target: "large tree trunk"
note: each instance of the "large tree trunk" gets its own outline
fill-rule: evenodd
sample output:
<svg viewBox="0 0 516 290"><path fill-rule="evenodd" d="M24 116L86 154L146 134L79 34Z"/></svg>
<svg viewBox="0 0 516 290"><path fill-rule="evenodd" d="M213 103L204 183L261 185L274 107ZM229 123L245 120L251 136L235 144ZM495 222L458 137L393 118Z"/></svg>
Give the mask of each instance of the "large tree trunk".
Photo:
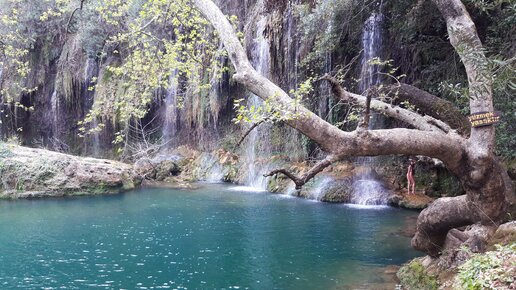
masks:
<svg viewBox="0 0 516 290"><path fill-rule="evenodd" d="M414 247L434 256L438 254L443 244L444 238L450 229L477 222L497 224L507 218L515 203L514 193L506 172L493 156L494 138L494 126L472 129L470 138L466 139L449 128L448 124L430 116L422 116L401 108L375 100L371 102L371 108L408 123L417 129L358 130L351 132L345 132L328 123L301 105L294 102L282 89L260 74L251 66L245 51L227 19L216 5L210 0L193 0L194 4L219 33L230 58L236 70L234 79L261 98L291 108L300 114L298 118L288 121L289 125L319 144L331 156L331 163L347 156L369 156L399 154L414 155L423 155L440 159L461 181L467 193L466 196L449 199L439 199L422 212L418 220L417 233L413 240ZM470 105L472 113L492 110L491 84L486 72L486 60L473 23L459 0L434 0L444 16L449 28L450 40L460 54L467 70L472 100ZM324 161L312 169L313 174L297 177L283 170L275 171L284 173L301 186L329 162ZM341 90L340 98L350 99L361 104L367 103L365 97Z"/></svg>
<svg viewBox="0 0 516 290"><path fill-rule="evenodd" d="M506 170L495 157L493 152L495 144L495 130L494 126L471 128L471 137L466 140L465 153L465 159L458 175L466 192L466 202L454 205L458 207L465 207L468 212L461 212L456 215L449 212L442 206L442 202L435 202L418 217L417 233L412 241L413 247L435 256L442 246L441 239L436 239L437 235L443 239L449 229L468 223L480 222L484 225L495 225L514 216L515 212L516 197ZM460 0L433 0L446 21L451 44L452 44L459 55L464 65L468 76L471 113L489 112L494 110L492 94L491 76L488 67L488 61L484 54L482 44L478 36L474 23ZM453 219L458 223L448 223ZM430 239L420 238L425 235ZM434 219L426 218L434 215Z"/></svg>

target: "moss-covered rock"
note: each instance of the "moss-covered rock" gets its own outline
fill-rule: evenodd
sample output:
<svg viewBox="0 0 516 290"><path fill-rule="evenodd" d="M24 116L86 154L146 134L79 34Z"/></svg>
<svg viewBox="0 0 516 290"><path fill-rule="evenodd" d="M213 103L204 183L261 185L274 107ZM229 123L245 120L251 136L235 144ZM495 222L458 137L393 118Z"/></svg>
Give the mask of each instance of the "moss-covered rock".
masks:
<svg viewBox="0 0 516 290"><path fill-rule="evenodd" d="M488 246L488 250L494 250L496 244L500 244L505 245L512 243L516 243L516 221L512 221L507 223L500 225L493 236L489 241Z"/></svg>
<svg viewBox="0 0 516 290"><path fill-rule="evenodd" d="M110 194L132 189L141 182L140 176L132 170L134 166L118 162L100 159L78 157L45 150L28 148L4 143L0 148L0 198L24 198L35 197L98 194Z"/></svg>
<svg viewBox="0 0 516 290"><path fill-rule="evenodd" d="M161 181L165 180L168 177L173 176L177 176L181 171L179 165L175 162L171 160L166 160L156 165L156 180Z"/></svg>
<svg viewBox="0 0 516 290"><path fill-rule="evenodd" d="M351 179L347 178L342 179L338 179L331 182L323 189L324 191L320 200L324 202L337 203L350 203L352 196Z"/></svg>
<svg viewBox="0 0 516 290"><path fill-rule="evenodd" d="M399 271L397 272L397 276L403 286L410 290L412 289L425 290L431 290L438 289L439 287L437 276L427 273L425 266L423 264L423 258L418 258L413 260L409 263L401 267Z"/></svg>
<svg viewBox="0 0 516 290"><path fill-rule="evenodd" d="M134 163L134 168L135 172L141 176L146 179L155 179L156 177L156 169L152 161L148 158L141 158Z"/></svg>

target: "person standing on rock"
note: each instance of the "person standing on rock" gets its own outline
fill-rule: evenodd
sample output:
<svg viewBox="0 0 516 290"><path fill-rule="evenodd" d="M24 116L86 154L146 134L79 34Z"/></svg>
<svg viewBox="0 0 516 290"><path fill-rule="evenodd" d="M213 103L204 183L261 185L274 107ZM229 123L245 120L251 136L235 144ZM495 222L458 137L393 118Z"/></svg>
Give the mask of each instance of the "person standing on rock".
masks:
<svg viewBox="0 0 516 290"><path fill-rule="evenodd" d="M414 159L410 158L409 160L409 164L407 172L408 190L408 194L415 194L415 168L416 162Z"/></svg>

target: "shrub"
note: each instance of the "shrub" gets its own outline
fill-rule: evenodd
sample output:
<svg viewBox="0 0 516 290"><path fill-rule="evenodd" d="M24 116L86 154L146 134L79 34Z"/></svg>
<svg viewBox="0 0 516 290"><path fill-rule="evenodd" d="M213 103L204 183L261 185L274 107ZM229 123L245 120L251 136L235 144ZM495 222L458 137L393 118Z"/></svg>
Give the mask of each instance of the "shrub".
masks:
<svg viewBox="0 0 516 290"><path fill-rule="evenodd" d="M514 277L516 277L516 242L509 245L503 246L497 245L495 251L490 251L483 254L477 254L465 263L459 267L459 271L455 281L454 288L459 289L477 290L478 289L514 289L512 287L516 281Z"/></svg>

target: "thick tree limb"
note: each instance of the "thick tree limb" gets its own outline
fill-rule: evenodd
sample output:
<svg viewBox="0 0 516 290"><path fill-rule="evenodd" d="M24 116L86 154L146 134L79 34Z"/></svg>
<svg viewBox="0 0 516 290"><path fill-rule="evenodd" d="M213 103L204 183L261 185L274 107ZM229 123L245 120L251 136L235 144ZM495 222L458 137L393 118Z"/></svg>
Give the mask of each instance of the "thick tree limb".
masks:
<svg viewBox="0 0 516 290"><path fill-rule="evenodd" d="M439 131L447 133L452 129L443 122L430 116L422 116L414 112L377 100L371 100L370 108L375 111L382 113L388 116L399 120L411 125L417 129L425 131ZM367 107L367 98L363 96L351 93L345 90L335 78L326 74L321 79L329 82L331 86L333 94L338 98L344 101L353 101L364 107Z"/></svg>
<svg viewBox="0 0 516 290"><path fill-rule="evenodd" d="M303 175L299 177L295 176L294 174L290 172L286 169L277 169L270 172L264 175L264 177L274 176L275 175L281 173L285 175L295 183L295 189L300 190L304 184L305 184L319 173L329 166L334 162L338 161L340 158L333 156L327 156L326 158L320 161L313 167Z"/></svg>
<svg viewBox="0 0 516 290"><path fill-rule="evenodd" d="M471 128L469 120L467 119L453 103L438 97L411 85L401 83L381 88L380 92L396 99L394 101L407 101L418 108L422 114L431 116L448 124L452 129L456 129L462 136L468 136Z"/></svg>

